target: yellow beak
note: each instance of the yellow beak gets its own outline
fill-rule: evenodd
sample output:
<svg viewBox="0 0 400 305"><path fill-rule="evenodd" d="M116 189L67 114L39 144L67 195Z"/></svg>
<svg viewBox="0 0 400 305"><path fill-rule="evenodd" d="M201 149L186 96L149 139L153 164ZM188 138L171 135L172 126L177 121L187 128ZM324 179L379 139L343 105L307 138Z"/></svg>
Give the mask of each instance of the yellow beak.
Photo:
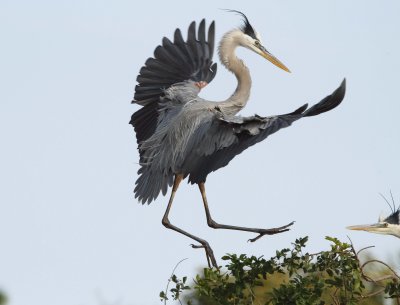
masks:
<svg viewBox="0 0 400 305"><path fill-rule="evenodd" d="M276 66L282 69L287 72L291 73L291 72L283 63L270 53L266 50L264 50L266 49L262 50L260 55L267 59L269 61Z"/></svg>
<svg viewBox="0 0 400 305"><path fill-rule="evenodd" d="M255 51L276 66L282 69L287 72L291 73L291 71L279 60L267 50L264 46L260 45L259 45L255 47Z"/></svg>
<svg viewBox="0 0 400 305"><path fill-rule="evenodd" d="M380 231L385 228L388 227L383 223L377 223L375 224L358 225L348 226L347 225L346 229L353 230L361 231L374 232Z"/></svg>

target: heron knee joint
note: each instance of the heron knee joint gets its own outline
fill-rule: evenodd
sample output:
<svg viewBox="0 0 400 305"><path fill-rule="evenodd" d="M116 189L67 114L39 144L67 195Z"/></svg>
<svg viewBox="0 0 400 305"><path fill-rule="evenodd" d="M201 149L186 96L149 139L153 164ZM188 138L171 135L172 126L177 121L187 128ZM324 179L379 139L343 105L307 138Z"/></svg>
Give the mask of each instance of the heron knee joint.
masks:
<svg viewBox="0 0 400 305"><path fill-rule="evenodd" d="M218 228L219 226L219 224L214 221L215 220L210 219L206 221L208 222L207 223L209 227L214 228Z"/></svg>
<svg viewBox="0 0 400 305"><path fill-rule="evenodd" d="M163 226L164 226L168 228L170 226L170 222L168 218L163 218L162 221Z"/></svg>

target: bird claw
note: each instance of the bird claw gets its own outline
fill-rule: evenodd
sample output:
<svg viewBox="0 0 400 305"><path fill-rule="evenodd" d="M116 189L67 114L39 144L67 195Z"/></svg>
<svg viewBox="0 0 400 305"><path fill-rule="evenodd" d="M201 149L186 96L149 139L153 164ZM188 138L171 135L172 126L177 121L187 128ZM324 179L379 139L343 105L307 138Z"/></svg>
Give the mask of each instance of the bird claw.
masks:
<svg viewBox="0 0 400 305"><path fill-rule="evenodd" d="M265 235L273 235L285 232L290 230L290 228L288 228L294 224L294 221L292 221L292 222L284 226L279 227L277 228L265 229L261 229L259 233L259 235L254 238L248 240L248 242L254 242L256 241Z"/></svg>
<svg viewBox="0 0 400 305"><path fill-rule="evenodd" d="M214 267L218 269L219 268L217 264L216 260L214 256L212 248L211 248L207 242L203 243L205 244L196 245L194 244L190 244L191 247L195 249L199 249L202 248L205 250L206 254L206 256L209 268L213 268Z"/></svg>
<svg viewBox="0 0 400 305"><path fill-rule="evenodd" d="M195 249L204 248L204 246L202 245L198 245L190 244L191 247Z"/></svg>

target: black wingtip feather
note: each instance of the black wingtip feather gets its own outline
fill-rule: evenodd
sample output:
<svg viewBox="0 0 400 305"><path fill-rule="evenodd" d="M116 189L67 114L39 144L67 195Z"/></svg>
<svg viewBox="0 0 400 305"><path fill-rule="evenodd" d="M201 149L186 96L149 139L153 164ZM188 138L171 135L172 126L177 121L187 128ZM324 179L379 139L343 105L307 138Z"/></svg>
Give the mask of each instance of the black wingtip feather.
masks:
<svg viewBox="0 0 400 305"><path fill-rule="evenodd" d="M199 25L198 32L198 39L200 42L200 43L204 44L206 42L205 31L205 19L202 19Z"/></svg>
<svg viewBox="0 0 400 305"><path fill-rule="evenodd" d="M303 113L308 107L308 104L304 104L304 105L300 107L294 111L288 114L289 115L299 115Z"/></svg>
<svg viewBox="0 0 400 305"><path fill-rule="evenodd" d="M211 82L215 75L216 69L216 65L212 63L212 58L214 49L215 29L215 23L213 20L208 29L208 36L206 41L206 22L204 18L200 23L196 34L196 22L194 21L189 25L187 39L185 43L180 30L176 29L174 33L174 42L164 37L161 45L154 50L154 57L147 59L138 76L137 80L140 86L135 88L141 88L135 94L134 103L144 106L150 103L152 98L156 99L160 97L160 91L154 93L151 97L150 94L143 95L143 91L147 91L147 89L156 89L152 86L159 84L161 89L167 89L175 83L181 82L186 80Z"/></svg>
<svg viewBox="0 0 400 305"><path fill-rule="evenodd" d="M210 59L212 59L214 50L215 32L215 23L213 20L209 27L207 39L208 39L208 43L209 49Z"/></svg>
<svg viewBox="0 0 400 305"><path fill-rule="evenodd" d="M313 106L304 113L304 116L314 116L331 110L338 106L343 100L345 95L346 89L346 79L344 79L339 87L330 95L321 100L320 102Z"/></svg>
<svg viewBox="0 0 400 305"><path fill-rule="evenodd" d="M196 23L194 20L190 25L188 29L188 35L187 42L191 41L195 41L196 39Z"/></svg>
<svg viewBox="0 0 400 305"><path fill-rule="evenodd" d="M177 28L174 33L174 43L178 45L184 44L184 40L182 35L180 29Z"/></svg>

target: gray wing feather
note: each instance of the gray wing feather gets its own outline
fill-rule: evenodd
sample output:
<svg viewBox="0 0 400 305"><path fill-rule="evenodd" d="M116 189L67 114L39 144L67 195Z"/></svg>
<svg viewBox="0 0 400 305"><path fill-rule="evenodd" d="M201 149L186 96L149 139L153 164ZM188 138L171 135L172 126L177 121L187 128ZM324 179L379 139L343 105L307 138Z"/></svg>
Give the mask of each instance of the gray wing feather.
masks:
<svg viewBox="0 0 400 305"><path fill-rule="evenodd" d="M169 102L169 99L162 99L165 95L165 91L175 84L187 81L203 81L210 83L215 76L217 67L212 61L213 50L214 46L215 28L214 22L212 22L208 30L208 40L206 40L205 30L205 20L203 19L200 24L196 39L196 23L192 22L189 27L187 42L184 41L180 30L176 29L174 35L174 43L167 38L163 38L162 45L157 47L154 52L154 58L149 58L141 69L137 79L138 84L135 88L134 103L144 106L133 114L130 121L135 130L138 144L147 139L153 134L156 129L158 121L159 108L163 107L162 103Z"/></svg>
<svg viewBox="0 0 400 305"><path fill-rule="evenodd" d="M289 114L280 116L266 117L253 116L251 117L231 117L231 118L215 116L213 123L206 125L199 129L207 129L207 125L210 125L207 133L203 131L199 134L206 134L202 139L200 135L194 136L201 139L195 149L185 163L184 167L190 173L189 180L192 183L197 183L204 182L209 173L227 165L234 157L253 145L263 140L280 129L290 126L292 122L302 117L301 114Z"/></svg>
<svg viewBox="0 0 400 305"><path fill-rule="evenodd" d="M226 117L221 113L217 113L213 118L211 123L207 122L196 130L198 134L193 137L197 139L196 148L186 154L190 156L185 163L184 167L190 175L188 180L192 183L197 183L204 182L209 173L227 165L234 157L242 152L249 147L265 139L279 130L289 126L299 118L317 115L330 110L334 108L340 104L344 97L345 91L345 79L338 89L315 105L309 108L307 104L288 114L266 117L257 116L245 117L236 116Z"/></svg>
<svg viewBox="0 0 400 305"><path fill-rule="evenodd" d="M183 161L184 157L183 151L187 144L193 131L200 122L200 116L195 113L192 108L185 107L190 100L194 103L199 103L200 100L197 95L199 90L192 82L183 82L174 85L165 91L165 96L161 98L160 106L155 110L157 113L157 124L153 133L147 138L140 142L139 146L140 162L139 177L136 182L135 193L135 197L143 203L147 202L149 203L159 195L160 191L165 194L169 186L172 185L174 174L180 172L178 168ZM149 108L144 106L142 109Z"/></svg>

